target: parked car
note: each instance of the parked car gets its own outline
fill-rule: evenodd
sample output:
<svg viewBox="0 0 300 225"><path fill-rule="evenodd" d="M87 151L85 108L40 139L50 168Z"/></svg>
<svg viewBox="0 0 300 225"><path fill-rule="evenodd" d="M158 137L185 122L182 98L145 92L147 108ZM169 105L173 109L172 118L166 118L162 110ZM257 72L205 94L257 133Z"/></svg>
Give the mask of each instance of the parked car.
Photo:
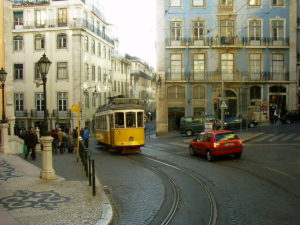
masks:
<svg viewBox="0 0 300 225"><path fill-rule="evenodd" d="M254 120L245 120L244 118L235 116L233 117L231 117L225 118L224 123L224 129L236 129L241 127L241 123L242 125L242 127L246 127L246 123L249 128L257 127L256 126L258 125L258 121Z"/></svg>
<svg viewBox="0 0 300 225"><path fill-rule="evenodd" d="M298 121L300 121L300 110L298 109L299 110L294 110L288 111L285 115L280 118L280 120L282 123L286 123L288 124Z"/></svg>
<svg viewBox="0 0 300 225"><path fill-rule="evenodd" d="M186 136L191 136L194 134L199 133L205 130L205 123L207 122L212 123L213 128L217 127L216 126L216 120L215 116L211 115L196 115L194 116L189 116L181 117L180 122L180 133L182 134L186 134Z"/></svg>
<svg viewBox="0 0 300 225"><path fill-rule="evenodd" d="M243 150L243 146L242 142L237 135L233 131L223 130L215 130L213 131L209 131L200 133L200 135L191 142L189 146L189 154L194 155L199 154L205 156L208 161L213 161L215 157L223 155L233 155L237 158L240 158Z"/></svg>

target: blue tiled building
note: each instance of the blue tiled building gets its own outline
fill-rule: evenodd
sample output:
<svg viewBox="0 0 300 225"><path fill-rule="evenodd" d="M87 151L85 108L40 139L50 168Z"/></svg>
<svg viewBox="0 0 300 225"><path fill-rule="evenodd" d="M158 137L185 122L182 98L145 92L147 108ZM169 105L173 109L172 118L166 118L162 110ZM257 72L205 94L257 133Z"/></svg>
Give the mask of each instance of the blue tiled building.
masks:
<svg viewBox="0 0 300 225"><path fill-rule="evenodd" d="M220 99L225 99L228 104L228 108L224 110L225 117L239 115L261 121L267 121L275 108L280 112L283 108L292 109L297 107L298 102L297 91L297 47L296 43L297 23L297 2L285 0L157 0L157 71L160 77L157 113L157 134L177 129L179 124L179 118L183 116L206 114L212 114L221 118Z"/></svg>

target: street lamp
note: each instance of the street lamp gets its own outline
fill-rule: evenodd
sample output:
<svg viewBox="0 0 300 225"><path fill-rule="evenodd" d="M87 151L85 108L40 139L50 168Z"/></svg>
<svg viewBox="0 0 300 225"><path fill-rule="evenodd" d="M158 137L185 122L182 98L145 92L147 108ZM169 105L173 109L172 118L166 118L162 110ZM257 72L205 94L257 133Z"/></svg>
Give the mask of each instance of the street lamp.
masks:
<svg viewBox="0 0 300 225"><path fill-rule="evenodd" d="M44 120L42 130L42 135L46 135L45 136L48 134L47 109L47 103L46 86L47 79L46 75L48 74L49 68L52 62L46 57L45 52L38 62L38 68L42 78L43 86L44 107Z"/></svg>
<svg viewBox="0 0 300 225"><path fill-rule="evenodd" d="M4 92L5 82L7 74L5 70L2 68L1 67L0 74L0 79L2 91L2 118L1 123L6 123L7 121L6 122L5 109L4 96Z"/></svg>

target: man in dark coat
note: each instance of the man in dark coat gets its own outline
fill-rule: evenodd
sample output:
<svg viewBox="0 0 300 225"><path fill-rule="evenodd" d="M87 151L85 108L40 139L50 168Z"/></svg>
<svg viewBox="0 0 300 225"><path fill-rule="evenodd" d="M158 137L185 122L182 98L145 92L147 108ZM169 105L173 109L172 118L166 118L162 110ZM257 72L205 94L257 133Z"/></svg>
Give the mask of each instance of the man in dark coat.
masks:
<svg viewBox="0 0 300 225"><path fill-rule="evenodd" d="M27 147L28 151L25 156L26 160L30 151L31 152L31 156L32 160L36 160L36 145L38 142L38 138L33 127L30 127L27 132L24 139L24 143Z"/></svg>

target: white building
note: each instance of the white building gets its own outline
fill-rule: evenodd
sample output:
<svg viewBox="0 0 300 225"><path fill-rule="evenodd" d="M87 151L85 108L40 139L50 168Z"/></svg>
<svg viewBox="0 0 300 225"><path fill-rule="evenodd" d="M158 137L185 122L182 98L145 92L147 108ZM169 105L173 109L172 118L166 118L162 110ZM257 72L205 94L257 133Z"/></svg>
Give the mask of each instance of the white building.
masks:
<svg viewBox="0 0 300 225"><path fill-rule="evenodd" d="M71 106L81 104L81 125L92 128L93 115L97 107L105 102L105 98L112 95L111 61L114 45L110 32L110 26L104 19L100 6L99 0L70 0L66 1L56 0L13 0L12 7L12 54L12 64L15 115L17 127L39 126L43 119L44 102L42 85L36 85L40 80L40 75L37 69L37 63L44 53L52 62L47 78L47 106L49 118L48 126L51 130L56 127L77 127L77 113L71 113Z"/></svg>

